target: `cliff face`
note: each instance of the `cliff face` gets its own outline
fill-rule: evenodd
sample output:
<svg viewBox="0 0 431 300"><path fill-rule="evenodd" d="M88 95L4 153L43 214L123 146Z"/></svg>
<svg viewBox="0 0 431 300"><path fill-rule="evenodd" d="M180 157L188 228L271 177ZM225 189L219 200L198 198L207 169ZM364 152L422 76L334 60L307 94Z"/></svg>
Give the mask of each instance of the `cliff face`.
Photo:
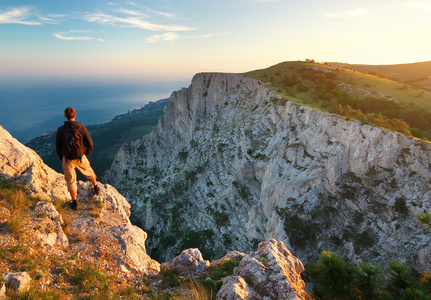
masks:
<svg viewBox="0 0 431 300"><path fill-rule="evenodd" d="M362 259L371 262L385 262L392 259L403 260L417 269L429 268L431 260L429 243L431 238L414 216L431 210L430 174L431 148L429 144L402 135L296 105L273 96L260 82L234 74L203 73L195 75L189 88L174 92L166 106L157 128L150 134L120 149L108 174L108 178L132 203L132 216L150 234L148 246L154 255L168 259L185 246L198 246L206 255L219 256L226 249L248 251L261 240L272 238L283 241L305 262L325 250L332 250L354 261Z"/></svg>
<svg viewBox="0 0 431 300"><path fill-rule="evenodd" d="M115 299L136 293L145 298L159 298L164 294L176 294L182 299L188 299L193 291L181 285L175 289L165 284L165 277L176 272L192 280L202 278L213 283L214 290L223 265L235 263L238 267L231 274L224 272L222 287L217 287L217 299L249 299L253 297L259 299L269 295L274 299L310 299L300 274L304 269L302 264L286 247L283 242L271 239L259 244L257 251L248 255L236 251L228 252L224 258L211 262L204 260L199 249L188 249L170 262L164 263L166 272L161 271L161 265L147 255L145 243L148 234L130 222L130 204L113 186L99 183L101 195L95 195L91 183L78 181L78 211L71 211L65 202L68 198L63 176L46 166L35 152L21 144L0 126L0 247L2 255L0 262L0 299L19 293L26 298L43 298L56 296L60 299L78 298L87 299L95 295ZM10 182L22 183L23 191L20 185L15 185ZM25 194L35 197L30 200ZM178 282L185 277L178 277Z"/></svg>

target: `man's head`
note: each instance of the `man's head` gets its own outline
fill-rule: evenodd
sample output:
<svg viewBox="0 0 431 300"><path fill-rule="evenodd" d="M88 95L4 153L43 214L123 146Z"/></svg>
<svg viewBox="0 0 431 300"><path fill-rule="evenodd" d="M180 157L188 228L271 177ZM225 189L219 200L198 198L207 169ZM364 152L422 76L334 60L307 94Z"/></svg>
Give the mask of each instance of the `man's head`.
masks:
<svg viewBox="0 0 431 300"><path fill-rule="evenodd" d="M72 120L76 117L76 113L74 109L71 107L67 107L64 112L64 116L65 116L67 120Z"/></svg>

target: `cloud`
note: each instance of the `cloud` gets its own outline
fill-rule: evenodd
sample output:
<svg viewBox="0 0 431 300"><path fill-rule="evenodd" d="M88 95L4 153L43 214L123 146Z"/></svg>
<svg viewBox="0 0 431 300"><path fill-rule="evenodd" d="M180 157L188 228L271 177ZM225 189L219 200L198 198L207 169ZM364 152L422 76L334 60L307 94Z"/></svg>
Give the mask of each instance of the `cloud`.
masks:
<svg viewBox="0 0 431 300"><path fill-rule="evenodd" d="M356 9L341 11L339 11L331 13L326 13L322 14L326 17L337 18L344 18L359 17L365 15L367 12L368 11L364 8L354 8Z"/></svg>
<svg viewBox="0 0 431 300"><path fill-rule="evenodd" d="M54 36L58 39L66 41L76 40L81 41L97 40L101 42L104 40L98 38L85 36L68 36L63 33L55 33Z"/></svg>
<svg viewBox="0 0 431 300"><path fill-rule="evenodd" d="M125 14L130 15L141 17L147 17L146 15L141 12L129 9L122 8L118 8L113 11Z"/></svg>
<svg viewBox="0 0 431 300"><path fill-rule="evenodd" d="M25 6L21 7L15 7L11 8L7 11L0 11L0 24L13 24L32 25L53 24L57 24L64 19L67 15L57 14L48 14L45 16L40 15L36 10L29 6Z"/></svg>
<svg viewBox="0 0 431 300"><path fill-rule="evenodd" d="M28 7L14 7L16 8L12 8L7 11L0 11L0 23L3 24L13 24L34 25L40 25L43 23L40 21L30 20L30 18L33 14L32 10Z"/></svg>
<svg viewBox="0 0 431 300"><path fill-rule="evenodd" d="M117 26L123 26L134 27L146 30L155 31L186 31L195 30L197 29L189 27L178 25L164 25L152 23L145 20L140 16L126 17L119 17L107 14L99 13L89 14L84 16L84 19L89 22L93 22L106 25Z"/></svg>
<svg viewBox="0 0 431 300"><path fill-rule="evenodd" d="M214 36L218 36L227 34L228 33L209 34L190 36L183 36L173 32L168 32L158 35L153 35L149 36L146 40L146 42L151 43L161 42L168 41L173 42L179 40L202 39L210 38Z"/></svg>

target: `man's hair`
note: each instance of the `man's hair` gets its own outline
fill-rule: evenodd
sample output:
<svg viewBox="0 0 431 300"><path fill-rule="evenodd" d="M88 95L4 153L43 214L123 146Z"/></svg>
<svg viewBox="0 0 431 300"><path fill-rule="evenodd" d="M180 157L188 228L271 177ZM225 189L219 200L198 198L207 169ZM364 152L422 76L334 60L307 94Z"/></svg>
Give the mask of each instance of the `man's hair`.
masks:
<svg viewBox="0 0 431 300"><path fill-rule="evenodd" d="M67 107L64 112L64 116L68 119L66 120L71 120L76 117L76 113L74 109L71 107Z"/></svg>

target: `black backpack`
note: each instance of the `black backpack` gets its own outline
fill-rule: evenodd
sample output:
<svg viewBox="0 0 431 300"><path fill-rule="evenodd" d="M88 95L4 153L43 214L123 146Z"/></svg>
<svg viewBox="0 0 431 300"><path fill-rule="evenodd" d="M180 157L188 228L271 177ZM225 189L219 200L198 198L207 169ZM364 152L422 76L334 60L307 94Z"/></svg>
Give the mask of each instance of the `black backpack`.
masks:
<svg viewBox="0 0 431 300"><path fill-rule="evenodd" d="M77 159L81 159L84 154L86 149L83 143L82 135L80 134L76 128L75 129L71 128L66 128L63 134L63 140L62 151L65 158L71 160Z"/></svg>

